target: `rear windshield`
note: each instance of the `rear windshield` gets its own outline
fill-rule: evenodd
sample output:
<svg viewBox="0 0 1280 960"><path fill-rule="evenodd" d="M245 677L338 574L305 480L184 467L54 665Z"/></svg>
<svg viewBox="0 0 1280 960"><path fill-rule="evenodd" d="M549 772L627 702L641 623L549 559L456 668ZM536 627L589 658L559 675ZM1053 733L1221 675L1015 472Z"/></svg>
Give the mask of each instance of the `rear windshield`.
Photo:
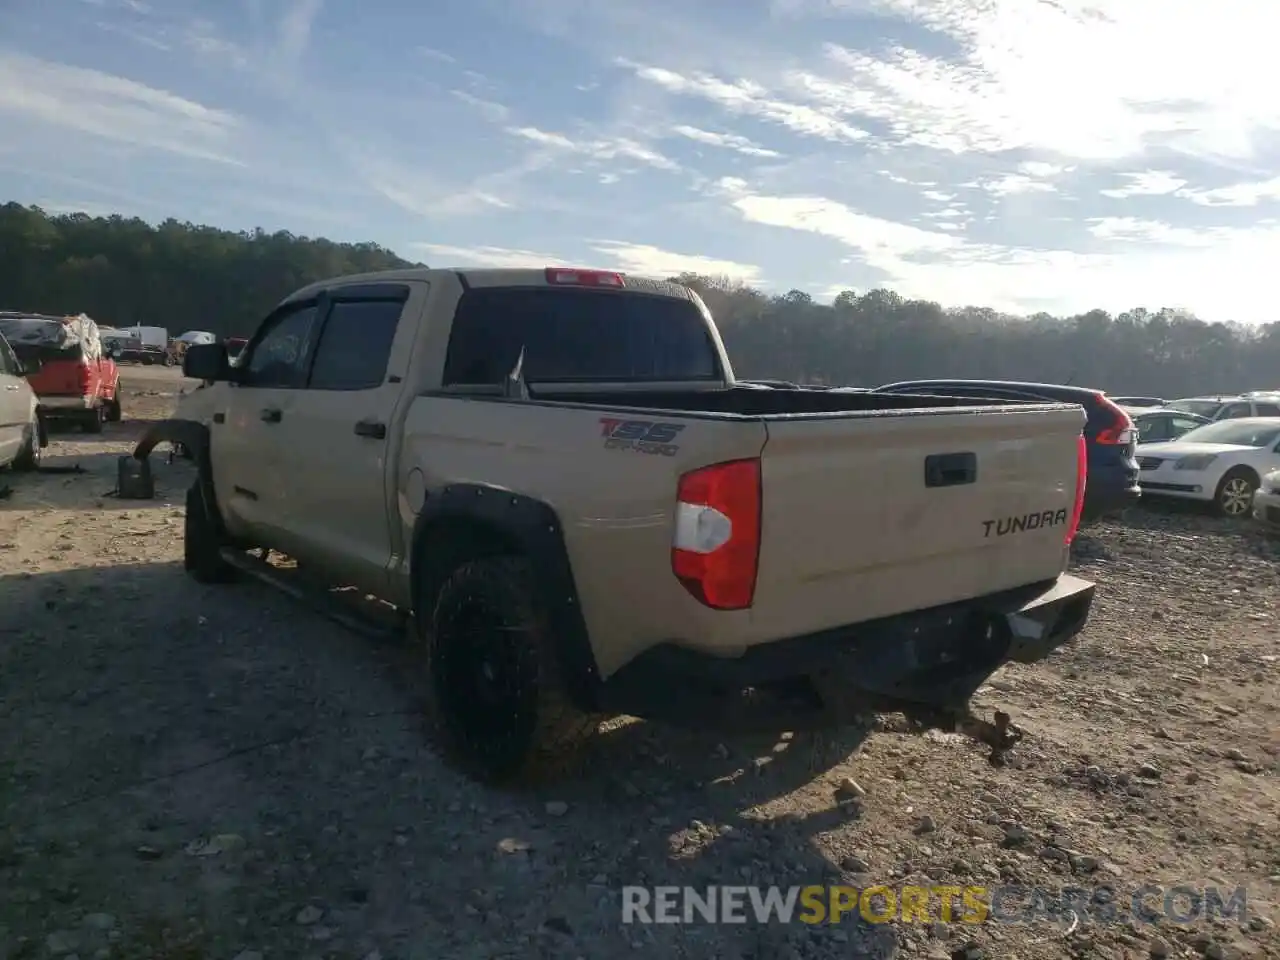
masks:
<svg viewBox="0 0 1280 960"><path fill-rule="evenodd" d="M1208 418L1212 418L1224 404L1220 401L1214 400L1200 400L1189 399L1185 400L1176 400L1169 403L1168 408L1196 414Z"/></svg>
<svg viewBox="0 0 1280 960"><path fill-rule="evenodd" d="M699 308L690 300L628 292L571 289L506 287L472 289L462 296L455 314L443 379L445 385L498 385L511 372L523 348L525 355L523 374L527 382L646 382L720 380L722 376L717 352Z"/></svg>
<svg viewBox="0 0 1280 960"><path fill-rule="evenodd" d="M84 358L83 344L77 342L69 346L60 348L52 345L15 343L10 343L15 354L23 363L39 361L42 365L61 360L79 362Z"/></svg>

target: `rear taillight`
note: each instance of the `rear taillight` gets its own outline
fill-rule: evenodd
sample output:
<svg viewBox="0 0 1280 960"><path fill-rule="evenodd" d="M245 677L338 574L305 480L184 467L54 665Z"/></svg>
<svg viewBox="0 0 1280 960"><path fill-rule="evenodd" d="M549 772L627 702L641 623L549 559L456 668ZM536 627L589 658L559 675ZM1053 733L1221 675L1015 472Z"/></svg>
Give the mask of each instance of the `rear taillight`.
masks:
<svg viewBox="0 0 1280 960"><path fill-rule="evenodd" d="M671 561L673 571L682 584L699 602L717 610L737 610L749 608L753 602L758 566L761 528L761 503L762 485L759 459L748 459L717 464L685 474L679 479Z"/></svg>
<svg viewBox="0 0 1280 960"><path fill-rule="evenodd" d="M1099 431L1095 437L1095 442L1112 445L1123 445L1132 442L1136 436L1132 420L1126 412L1103 394L1099 394L1098 398L1100 409L1112 418L1112 423Z"/></svg>
<svg viewBox="0 0 1280 960"><path fill-rule="evenodd" d="M78 365L78 371L79 383L82 395L88 395L91 391L91 371L89 365L86 361L81 361Z"/></svg>
<svg viewBox="0 0 1280 960"><path fill-rule="evenodd" d="M623 274L617 272L549 267L545 272L547 284L560 285L620 288L625 286L625 279Z"/></svg>
<svg viewBox="0 0 1280 960"><path fill-rule="evenodd" d="M1077 438L1077 462L1075 499L1070 522L1065 535L1065 544L1069 546L1073 541L1078 531L1082 518L1087 481L1087 465L1088 461L1087 446L1085 439L1082 435Z"/></svg>

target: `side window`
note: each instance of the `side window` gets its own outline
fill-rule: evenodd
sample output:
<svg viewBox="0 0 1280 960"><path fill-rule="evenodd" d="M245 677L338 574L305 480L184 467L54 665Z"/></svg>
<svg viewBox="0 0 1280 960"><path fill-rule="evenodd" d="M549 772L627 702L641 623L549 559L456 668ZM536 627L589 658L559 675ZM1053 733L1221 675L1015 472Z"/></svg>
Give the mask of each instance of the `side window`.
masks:
<svg viewBox="0 0 1280 960"><path fill-rule="evenodd" d="M397 300L335 300L325 321L316 350L307 388L318 390L364 390L376 388L384 382L393 341L404 304Z"/></svg>
<svg viewBox="0 0 1280 960"><path fill-rule="evenodd" d="M1256 406L1258 416L1265 416L1269 417L1276 416L1280 416L1280 405L1269 403L1258 403Z"/></svg>
<svg viewBox="0 0 1280 960"><path fill-rule="evenodd" d="M244 373L241 381L245 386L265 388L300 388L305 380L311 333L317 311L316 304L304 304L290 307L269 317L264 324L243 367Z"/></svg>
<svg viewBox="0 0 1280 960"><path fill-rule="evenodd" d="M1139 421L1139 442L1156 442L1168 439L1170 422L1167 418L1151 417Z"/></svg>
<svg viewBox="0 0 1280 960"><path fill-rule="evenodd" d="M1246 403L1234 403L1228 405L1219 416L1218 419L1229 419L1247 417L1250 415L1250 406Z"/></svg>
<svg viewBox="0 0 1280 960"><path fill-rule="evenodd" d="M1171 423L1175 436L1180 436L1184 433L1203 425L1197 421L1179 417L1175 417L1171 419Z"/></svg>

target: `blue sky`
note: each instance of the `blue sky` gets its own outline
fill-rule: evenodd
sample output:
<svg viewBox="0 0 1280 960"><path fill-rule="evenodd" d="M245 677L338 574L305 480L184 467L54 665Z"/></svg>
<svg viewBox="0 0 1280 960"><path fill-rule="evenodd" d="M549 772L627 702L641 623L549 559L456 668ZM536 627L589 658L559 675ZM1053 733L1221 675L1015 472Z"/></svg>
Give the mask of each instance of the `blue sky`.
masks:
<svg viewBox="0 0 1280 960"><path fill-rule="evenodd" d="M716 0L464 0L9 0L0 13L0 195L56 211L111 212L378 242L431 265L571 263L666 275L686 269L736 277L778 293L797 286L825 299L841 289L887 286L905 295L1023 312L1175 305L1212 320L1271 321L1275 295L1263 286L1280 264L1280 103L1274 42L1280 9L1251 0Z"/></svg>

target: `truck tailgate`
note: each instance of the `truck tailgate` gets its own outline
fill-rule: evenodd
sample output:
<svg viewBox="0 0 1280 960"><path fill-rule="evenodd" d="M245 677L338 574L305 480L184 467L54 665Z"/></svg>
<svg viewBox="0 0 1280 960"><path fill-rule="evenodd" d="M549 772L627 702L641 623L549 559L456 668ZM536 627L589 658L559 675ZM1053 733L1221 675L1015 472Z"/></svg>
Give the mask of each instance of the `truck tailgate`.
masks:
<svg viewBox="0 0 1280 960"><path fill-rule="evenodd" d="M1067 561L1065 538L1075 503L1078 443L1085 417L1079 406L1037 404L1033 406L935 409L854 417L768 419L768 437L762 456L762 538L751 629L763 636L790 636L971 598L1059 576Z"/></svg>

